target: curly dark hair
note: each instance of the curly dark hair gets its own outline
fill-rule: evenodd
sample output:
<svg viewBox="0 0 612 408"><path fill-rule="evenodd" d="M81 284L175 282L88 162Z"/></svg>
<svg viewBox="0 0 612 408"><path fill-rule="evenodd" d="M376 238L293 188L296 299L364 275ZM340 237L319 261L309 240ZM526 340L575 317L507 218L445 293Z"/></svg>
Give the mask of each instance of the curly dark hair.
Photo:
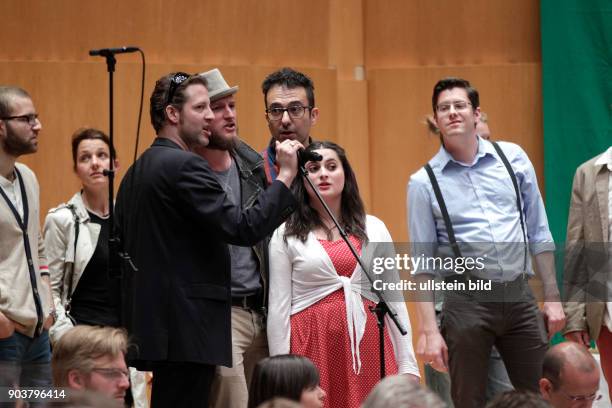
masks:
<svg viewBox="0 0 612 408"><path fill-rule="evenodd" d="M355 236L363 242L367 241L365 226L365 220L366 216L363 202L360 196L357 181L343 148L331 141L315 141L307 147L306 152L323 149L330 149L336 152L343 167L345 178L344 187L341 196L341 216L339 221L347 234ZM284 238L286 242L287 236L295 236L305 243L309 232L318 227L327 228L322 221L319 214L311 204L304 182L301 178L296 178L292 185L292 192L300 204L297 210L287 219ZM327 231L329 236L331 231Z"/></svg>

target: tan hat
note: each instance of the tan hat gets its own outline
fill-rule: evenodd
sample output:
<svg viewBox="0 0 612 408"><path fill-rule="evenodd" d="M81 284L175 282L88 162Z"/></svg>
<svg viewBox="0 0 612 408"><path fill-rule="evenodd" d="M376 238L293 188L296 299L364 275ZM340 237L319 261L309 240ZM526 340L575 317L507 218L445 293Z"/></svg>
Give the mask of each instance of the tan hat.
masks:
<svg viewBox="0 0 612 408"><path fill-rule="evenodd" d="M238 86L230 87L229 86L223 77L219 69L216 68L209 71L198 74L203 77L207 80L207 87L209 94L210 101L212 102L219 99L233 94L237 92L239 88Z"/></svg>

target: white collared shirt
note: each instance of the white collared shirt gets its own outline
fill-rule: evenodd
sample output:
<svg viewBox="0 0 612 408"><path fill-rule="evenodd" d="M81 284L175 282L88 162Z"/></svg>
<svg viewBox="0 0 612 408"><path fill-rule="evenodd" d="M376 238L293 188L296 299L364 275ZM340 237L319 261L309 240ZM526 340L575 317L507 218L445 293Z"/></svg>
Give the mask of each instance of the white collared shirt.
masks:
<svg viewBox="0 0 612 408"><path fill-rule="evenodd" d="M13 205L22 219L23 220L24 215L22 201L21 190L19 182L19 179L14 172L15 176L12 182L4 177L0 175L0 186L6 194Z"/></svg>
<svg viewBox="0 0 612 408"><path fill-rule="evenodd" d="M594 164L595 166L606 165L609 171L608 198L608 214L609 242L611 242L612 236L612 145L601 156ZM612 301L608 301L606 304L606 311L604 314L604 323L611 332L612 330ZM612 280L608 280L608 294L612 293ZM612 256L609 255L608 262L611 263L610 268L612 268Z"/></svg>

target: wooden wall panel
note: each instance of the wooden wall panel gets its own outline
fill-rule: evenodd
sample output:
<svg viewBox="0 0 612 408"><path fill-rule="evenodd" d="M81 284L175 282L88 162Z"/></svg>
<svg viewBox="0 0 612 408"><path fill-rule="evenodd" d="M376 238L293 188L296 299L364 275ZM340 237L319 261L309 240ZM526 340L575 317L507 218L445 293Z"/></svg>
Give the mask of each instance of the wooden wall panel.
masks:
<svg viewBox="0 0 612 408"><path fill-rule="evenodd" d="M98 1L60 0L3 0L0 4L0 15L4 16L0 29L3 46L0 50L0 59L51 60L89 60L88 49L136 44L146 51L149 62L167 63L174 62L223 65L290 65L320 67L328 67L329 0L285 1L235 0L214 1L210 0L178 0L174 1L152 0L118 0Z"/></svg>
<svg viewBox="0 0 612 408"><path fill-rule="evenodd" d="M539 10L539 2L531 0L466 0L462 1L450 0L364 0L365 60L369 69L388 67L463 65L494 64L540 61Z"/></svg>
<svg viewBox="0 0 612 408"><path fill-rule="evenodd" d="M406 207L406 187L409 176L425 164L439 149L439 138L429 135L424 124L424 117L432 112L431 97L434 84L442 77L454 75L469 79L479 91L482 109L488 113L493 138L518 143L523 147L534 163L541 182L543 172L543 154L540 87L541 88L540 64L510 64L494 66L453 67L419 67L400 69L368 70L369 86L371 185L372 212L384 220L396 241L407 240Z"/></svg>

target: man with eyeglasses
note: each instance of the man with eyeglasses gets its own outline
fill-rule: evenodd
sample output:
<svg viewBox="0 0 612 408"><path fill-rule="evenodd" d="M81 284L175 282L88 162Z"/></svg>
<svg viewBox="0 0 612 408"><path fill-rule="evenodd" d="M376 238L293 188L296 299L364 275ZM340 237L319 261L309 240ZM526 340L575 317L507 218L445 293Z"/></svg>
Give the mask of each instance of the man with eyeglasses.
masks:
<svg viewBox="0 0 612 408"><path fill-rule="evenodd" d="M51 384L50 352L48 329L54 322L54 309L50 294L49 273L39 226L39 184L34 174L26 165L16 162L20 156L36 152L38 148L38 135L42 127L30 95L19 87L0 86L0 386L43 387Z"/></svg>
<svg viewBox="0 0 612 408"><path fill-rule="evenodd" d="M543 363L542 376L539 382L539 386L541 394L545 400L549 401L554 408L591 407L594 403L603 397L598 393L600 378L600 372L596 361L586 348L573 342L555 344L545 355Z"/></svg>
<svg viewBox="0 0 612 408"><path fill-rule="evenodd" d="M248 388L254 368L258 361L268 356L268 346L265 325L265 309L267 302L268 260L267 245L267 237L251 247L228 245L231 259L231 289L232 367L217 366L211 393L210 406L221 408L246 408L248 403ZM238 91L238 86L230 87L218 68L199 74L206 79L214 118L211 123L210 143L205 147L199 147L194 151L203 157L219 179L221 185L229 198L244 209L252 206L258 194L267 187L262 157L241 139L238 134L237 115L235 95Z"/></svg>
<svg viewBox="0 0 612 408"><path fill-rule="evenodd" d="M157 81L150 99L150 117L157 136L152 144L128 170L120 185L116 203L117 224L124 252L132 258L124 263L122 300L123 322L136 346L127 356L131 366L153 373L152 403L154 407L202 407L208 404L210 389L217 365L232 366L231 307L231 260L227 244L252 246L270 234L295 209L295 200L289 188L297 172L297 151L302 145L293 139L276 143L276 155L280 168L276 181L254 197L253 205L245 209L229 197L209 163L193 151L211 144L213 117L206 77L178 72L165 75Z"/></svg>
<svg viewBox="0 0 612 408"><path fill-rule="evenodd" d="M421 293L426 298L416 304L420 319L416 352L425 362L438 371L450 371L452 399L457 408L484 407L488 362L493 344L499 350L515 389L537 392L543 358L548 346L548 338L563 327L565 321L555 277L553 256L554 246L533 166L524 151L517 145L504 142L497 144L484 140L477 135L476 127L480 116L478 91L467 81L456 77L439 80L433 89L432 104L435 122L440 131L442 145L439 151L426 166L411 176L408 186L408 208L409 230L415 256L471 260L472 266L465 271L420 269L416 278L425 281L439 275L448 283L459 283L457 290L447 290L441 316L441 330L437 325L430 292ZM530 256L533 255L543 283L544 301L541 315L527 281L533 274Z"/></svg>
<svg viewBox="0 0 612 408"><path fill-rule="evenodd" d="M285 67L268 75L262 83L262 88L266 110L266 117L269 129L272 137L268 146L262 153L266 177L269 183L276 179L278 172L278 166L276 162L275 147L275 141L294 140L300 142L305 148L311 143L310 131L312 126L316 124L320 110L315 106L314 85L311 79L301 72Z"/></svg>
<svg viewBox="0 0 612 408"><path fill-rule="evenodd" d="M79 325L67 331L54 346L52 364L53 383L57 387L64 387L76 390L97 392L112 398L122 403L125 397L126 392L130 385L129 380L129 372L125 360L125 356L128 346L127 336L124 329L109 327Z"/></svg>

